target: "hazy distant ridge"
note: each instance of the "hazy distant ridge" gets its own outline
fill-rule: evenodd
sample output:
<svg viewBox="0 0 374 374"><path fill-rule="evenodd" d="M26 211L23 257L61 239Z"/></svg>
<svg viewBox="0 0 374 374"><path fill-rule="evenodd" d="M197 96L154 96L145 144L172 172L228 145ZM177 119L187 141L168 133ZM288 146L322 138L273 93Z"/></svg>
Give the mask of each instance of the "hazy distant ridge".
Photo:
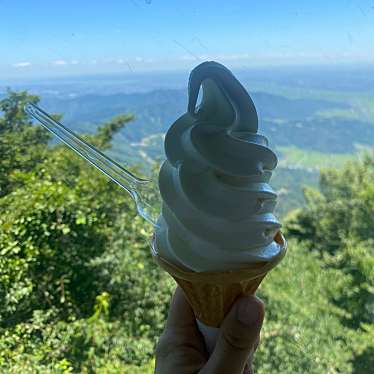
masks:
<svg viewBox="0 0 374 374"><path fill-rule="evenodd" d="M322 118L318 113L327 110L343 110L351 108L348 104L319 99L290 99L277 95L261 92L253 92L251 95L256 105L260 120L260 131L269 137L270 141L278 146L294 146L306 149L324 152L347 153L354 151L356 144L374 145L374 125L353 119L343 118ZM125 112L135 113L136 119L117 137L116 142L138 142L148 135L159 133L164 133L175 120L186 111L187 95L185 90L168 90L164 89L144 93L101 95L85 95L72 98L57 98L51 97L43 99L42 104L48 111L63 113L63 122L75 130L89 132L94 130L95 125L109 119L114 115Z"/></svg>

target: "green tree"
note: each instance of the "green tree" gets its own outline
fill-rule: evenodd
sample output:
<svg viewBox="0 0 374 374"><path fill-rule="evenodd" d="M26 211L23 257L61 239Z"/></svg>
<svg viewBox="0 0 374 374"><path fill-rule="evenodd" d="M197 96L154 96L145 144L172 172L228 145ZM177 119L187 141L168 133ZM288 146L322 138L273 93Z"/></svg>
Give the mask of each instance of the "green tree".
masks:
<svg viewBox="0 0 374 374"><path fill-rule="evenodd" d="M2 100L1 135L2 158L0 162L2 173L2 196L0 200L0 314L0 367L2 372L85 372L92 372L111 363L123 366L127 363L145 363L151 358L156 338L160 331L172 282L153 265L145 237L151 236L150 228L135 214L134 203L128 195L63 146L48 146L49 136L46 131L32 124L22 111L26 101L39 102L37 97L9 91L6 99ZM85 137L101 149L109 149L113 135L132 119L133 115L120 115L100 126L95 134ZM158 284L169 284L160 290L154 288L145 273L153 275ZM104 301L103 295L108 295L105 309L98 307Z"/></svg>
<svg viewBox="0 0 374 374"><path fill-rule="evenodd" d="M258 373L267 373L271 372L284 374L293 373L350 373L352 369L353 350L352 345L356 344L356 335L351 333L349 329L341 324L340 319L345 313L343 309L336 306L330 300L330 294L338 294L349 285L349 278L343 276L339 270L333 269L326 269L323 261L318 257L317 253L311 253L305 245L294 240L290 240L288 244L289 248L285 258L264 280L260 288L259 295L265 302L266 313L260 346L255 356L255 367Z"/></svg>
<svg viewBox="0 0 374 374"><path fill-rule="evenodd" d="M374 230L372 222L374 207L374 153L367 153L362 156L360 160L348 163L342 170L326 170L321 172L320 185L319 191L310 189L305 190L307 204L306 208L292 213L288 218L286 226L288 235L296 238L310 249L308 250L318 252L326 267L339 270L344 277L348 277L349 283L340 293L332 293L330 297L334 303L346 311L342 318L343 323L354 331L359 331L364 337L354 359L354 367L357 372L367 372L368 368L374 365L373 325L374 315Z"/></svg>
<svg viewBox="0 0 374 374"><path fill-rule="evenodd" d="M0 101L0 112L4 113L0 118L0 152L1 156L0 169L0 197L5 195L11 191L15 186L12 176L13 171L31 171L37 163L41 162L45 154L48 142L50 138L49 134L44 131L40 127L34 126L23 110L24 105L29 101L33 103L38 103L39 99L37 96L29 95L25 91L19 92L8 90L7 97Z"/></svg>

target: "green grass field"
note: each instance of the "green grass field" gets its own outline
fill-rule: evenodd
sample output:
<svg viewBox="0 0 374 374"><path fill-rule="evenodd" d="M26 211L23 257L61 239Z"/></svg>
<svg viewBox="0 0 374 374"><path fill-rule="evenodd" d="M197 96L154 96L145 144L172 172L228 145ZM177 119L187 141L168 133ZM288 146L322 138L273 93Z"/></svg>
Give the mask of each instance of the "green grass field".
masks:
<svg viewBox="0 0 374 374"><path fill-rule="evenodd" d="M306 151L296 147L277 147L277 151L279 152L279 166L285 167L289 166L308 169L317 169L333 167L334 168L340 167L346 162L357 158L357 154L329 154L310 150Z"/></svg>

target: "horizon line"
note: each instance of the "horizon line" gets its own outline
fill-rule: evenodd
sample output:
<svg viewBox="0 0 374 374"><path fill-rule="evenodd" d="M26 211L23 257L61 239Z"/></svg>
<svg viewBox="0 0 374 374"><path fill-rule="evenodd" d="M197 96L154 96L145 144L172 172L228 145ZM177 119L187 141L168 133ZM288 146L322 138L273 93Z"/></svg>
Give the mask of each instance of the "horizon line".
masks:
<svg viewBox="0 0 374 374"><path fill-rule="evenodd" d="M139 68L132 71L101 71L89 73L83 72L74 72L57 74L53 73L50 75L25 75L20 77L14 76L0 75L0 77L3 81L0 86L6 86L8 82L18 83L21 81L25 81L29 82L34 81L57 80L84 78L120 76L127 76L129 77L138 75L159 74L172 74L185 73L191 71L193 68L188 67L160 68L145 69ZM276 69L274 70L295 69L299 70L308 68L317 69L319 68L328 70L335 68L342 69L346 68L350 69L354 68L358 69L367 68L374 68L374 61L360 61L356 62L348 61L333 62L329 62L287 63L268 63L237 66L231 67L232 70L241 71L250 71Z"/></svg>

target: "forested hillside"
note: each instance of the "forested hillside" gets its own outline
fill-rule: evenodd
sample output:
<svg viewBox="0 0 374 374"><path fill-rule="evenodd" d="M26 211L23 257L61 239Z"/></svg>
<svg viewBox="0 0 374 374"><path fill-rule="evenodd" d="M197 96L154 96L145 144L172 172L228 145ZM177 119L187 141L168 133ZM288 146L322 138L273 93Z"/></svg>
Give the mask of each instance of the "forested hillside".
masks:
<svg viewBox="0 0 374 374"><path fill-rule="evenodd" d="M148 242L153 229L135 213L134 203L129 196L62 145L51 145L49 135L41 128L32 124L22 110L26 101L38 102L39 98L24 92L9 92L0 103L0 372L8 373L153 373L154 346L162 330L170 298L175 286L171 278L160 270L152 260ZM289 243L287 258L264 280L258 293L267 306L261 344L255 358L257 373L347 373L368 374L374 365L374 290L374 229L371 221L374 208L374 153L367 151L338 169L323 170L319 177L317 171L311 171L313 178L319 179L319 188L305 189L305 208L289 210L283 221L283 229ZM124 115L120 103L115 111L97 115L95 130L85 136L98 148L109 150L114 137L135 127L130 106ZM331 128L340 127L339 138L353 145L353 139L372 145L371 130L367 125L367 134L347 123L333 123ZM280 200L287 199L287 190L294 189L289 170L285 168L277 186ZM309 126L321 137L320 144L327 148L325 127L315 122ZM68 106L62 108L49 104L48 109L66 114L65 120L69 120ZM184 111L184 107L167 114L174 119ZM95 109L87 103L79 103L79 108ZM180 100L171 94L168 100ZM297 201L291 208L301 207ZM163 119L162 126L171 122ZM154 127L161 126L156 120ZM112 114L121 115L111 119Z"/></svg>

